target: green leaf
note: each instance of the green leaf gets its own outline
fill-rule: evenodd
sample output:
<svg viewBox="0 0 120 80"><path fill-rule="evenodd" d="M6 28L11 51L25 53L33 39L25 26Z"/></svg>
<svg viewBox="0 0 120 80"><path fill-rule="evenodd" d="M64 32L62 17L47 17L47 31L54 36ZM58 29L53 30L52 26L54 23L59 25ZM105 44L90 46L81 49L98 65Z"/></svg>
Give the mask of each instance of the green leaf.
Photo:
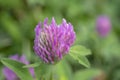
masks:
<svg viewBox="0 0 120 80"><path fill-rule="evenodd" d="M72 53L84 56L92 54L91 53L91 51L83 46L79 45L78 45L71 47L70 52L71 53Z"/></svg>
<svg viewBox="0 0 120 80"><path fill-rule="evenodd" d="M24 65L23 68L25 68L36 67L37 67L41 64L39 63L32 63L34 64Z"/></svg>
<svg viewBox="0 0 120 80"><path fill-rule="evenodd" d="M78 58L79 63L83 65L88 68L90 67L90 64L87 58L83 56L79 56L79 60Z"/></svg>
<svg viewBox="0 0 120 80"><path fill-rule="evenodd" d="M70 53L71 57L73 57L76 61L77 59L79 63L88 68L90 67L90 64L88 60L85 56L77 55L76 55L72 53Z"/></svg>
<svg viewBox="0 0 120 80"><path fill-rule="evenodd" d="M24 64L20 62L10 59L6 58L5 58L1 60L2 63L16 73L17 76L22 80L33 80L33 79L30 73L29 74L29 70L25 68L23 68L21 67L25 65Z"/></svg>
<svg viewBox="0 0 120 80"><path fill-rule="evenodd" d="M76 60L78 60L79 63L88 68L90 67L90 64L88 60L88 59L84 56L89 55L91 54L90 50L85 48L85 47L78 45L74 46L73 46L70 51L70 55Z"/></svg>

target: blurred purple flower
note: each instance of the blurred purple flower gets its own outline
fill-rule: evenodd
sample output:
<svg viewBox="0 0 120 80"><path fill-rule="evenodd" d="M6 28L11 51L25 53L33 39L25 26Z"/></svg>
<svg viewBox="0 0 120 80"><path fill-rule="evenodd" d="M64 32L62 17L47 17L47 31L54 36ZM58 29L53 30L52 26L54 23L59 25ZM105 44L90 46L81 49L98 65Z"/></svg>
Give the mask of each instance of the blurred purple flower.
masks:
<svg viewBox="0 0 120 80"><path fill-rule="evenodd" d="M99 16L97 19L96 23L96 27L98 34L102 37L104 37L108 35L111 29L111 24L110 19L106 16Z"/></svg>
<svg viewBox="0 0 120 80"><path fill-rule="evenodd" d="M7 67L4 67L3 69L3 73L5 77L5 80L20 80L14 72ZM25 55L19 56L17 54L10 57L10 58L17 61L21 62L25 64L29 64L29 63L26 59ZM34 77L34 69L33 68L29 68L29 70L32 76Z"/></svg>
<svg viewBox="0 0 120 80"><path fill-rule="evenodd" d="M53 64L58 61L61 60L64 55L68 53L70 48L74 42L76 38L75 31L74 33L73 27L71 23L67 23L65 19L63 19L62 23L60 25L56 25L58 24L56 23L54 18L52 18L51 24L49 24L47 23L48 19L47 17L44 21L44 23L40 23L36 26L35 30L36 36L35 34L34 46L34 50L36 54L40 57L43 62Z"/></svg>

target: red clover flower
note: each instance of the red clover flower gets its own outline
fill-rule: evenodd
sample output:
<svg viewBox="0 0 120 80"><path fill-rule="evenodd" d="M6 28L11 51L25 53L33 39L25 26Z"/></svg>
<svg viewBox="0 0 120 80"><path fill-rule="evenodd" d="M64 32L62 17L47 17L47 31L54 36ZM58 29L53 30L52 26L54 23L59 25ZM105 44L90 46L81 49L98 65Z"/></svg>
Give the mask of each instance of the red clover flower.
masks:
<svg viewBox="0 0 120 80"><path fill-rule="evenodd" d="M62 59L64 55L68 54L70 48L73 44L76 38L76 35L74 31L73 27L71 23L67 23L65 19L63 19L62 23L58 25L56 24L58 23L56 23L54 18L52 18L51 24L49 24L47 23L48 19L47 17L44 21L44 23L40 23L36 26L35 31L34 49L35 53L40 57L43 62L53 64L58 61Z"/></svg>

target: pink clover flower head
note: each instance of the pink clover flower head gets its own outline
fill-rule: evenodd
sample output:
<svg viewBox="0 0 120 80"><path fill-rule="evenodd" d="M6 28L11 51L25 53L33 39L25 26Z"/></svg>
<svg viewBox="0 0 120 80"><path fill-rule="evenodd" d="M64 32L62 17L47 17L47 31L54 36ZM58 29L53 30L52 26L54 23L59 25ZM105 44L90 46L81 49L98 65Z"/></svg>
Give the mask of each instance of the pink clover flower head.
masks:
<svg viewBox="0 0 120 80"><path fill-rule="evenodd" d="M35 53L39 56L44 63L54 64L56 62L62 59L64 55L66 55L69 51L70 48L73 44L76 38L76 35L74 31L73 27L71 23L67 23L65 19L63 19L62 23L58 25L53 17L52 20L50 24L48 24L48 18L46 18L43 23L40 23L36 26L35 31L34 49Z"/></svg>
<svg viewBox="0 0 120 80"><path fill-rule="evenodd" d="M97 18L96 25L96 29L98 33L101 37L106 37L109 33L111 29L111 23L109 17L105 16L100 16Z"/></svg>

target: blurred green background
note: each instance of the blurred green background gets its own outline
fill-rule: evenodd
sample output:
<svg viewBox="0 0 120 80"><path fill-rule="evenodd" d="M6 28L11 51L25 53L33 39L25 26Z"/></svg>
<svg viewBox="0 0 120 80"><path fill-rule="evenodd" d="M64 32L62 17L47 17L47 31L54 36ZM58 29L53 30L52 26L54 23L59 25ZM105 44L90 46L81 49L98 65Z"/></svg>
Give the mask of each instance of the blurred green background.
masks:
<svg viewBox="0 0 120 80"><path fill-rule="evenodd" d="M77 36L76 43L74 44L78 44L83 45L90 49L92 51L92 55L88 56L87 56L91 64L91 68L87 69L74 60L72 60L68 57L65 58L65 63L63 60L63 64L58 65L58 70L59 76L60 78L56 80L120 80L120 23L120 0L0 0L0 58L7 57L14 54L18 53L19 54L25 54L30 61L33 62L36 56L35 55L33 49L34 34L34 29L38 22L43 21L47 16L49 19L49 23L54 16L56 20L59 25L64 17L67 21L72 23ZM112 29L108 36L104 38L100 38L96 31L95 25L96 23L96 18L100 15L106 15L110 17L112 26ZM0 65L0 80L3 80L3 76L2 71L3 66L1 62Z"/></svg>

